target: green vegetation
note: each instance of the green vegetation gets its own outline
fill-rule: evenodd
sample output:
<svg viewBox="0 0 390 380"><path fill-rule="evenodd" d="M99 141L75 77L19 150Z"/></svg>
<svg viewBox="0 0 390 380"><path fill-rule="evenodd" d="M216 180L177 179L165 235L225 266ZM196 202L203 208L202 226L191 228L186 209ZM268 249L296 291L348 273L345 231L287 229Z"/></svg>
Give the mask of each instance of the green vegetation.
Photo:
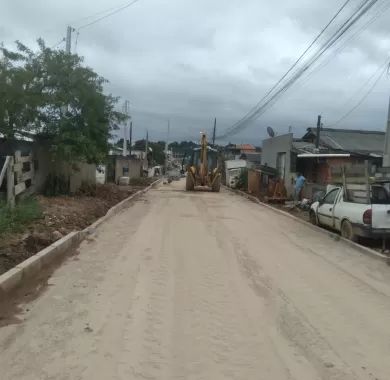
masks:
<svg viewBox="0 0 390 380"><path fill-rule="evenodd" d="M42 39L38 40L39 52L34 52L20 42L16 42L16 49L12 51L0 46L0 129L7 139L11 139L21 136L26 136L48 144L55 158L71 162L82 160L92 163L98 163L103 161L107 154L112 131L117 129L117 124L127 118L123 114L114 110L119 98L103 94L103 86L107 81L96 73L90 68L83 65L83 59L77 55L66 54L65 51L49 49Z"/></svg>
<svg viewBox="0 0 390 380"><path fill-rule="evenodd" d="M165 161L165 141L161 141L155 142L150 141L149 140L148 145L152 150L152 151L148 153L148 161L150 165L163 165ZM135 141L133 148L133 150L138 150L145 151L146 145L146 141L147 140L144 139Z"/></svg>
<svg viewBox="0 0 390 380"><path fill-rule="evenodd" d="M246 168L242 168L237 183L237 188L240 189L247 189L248 187L248 172Z"/></svg>
<svg viewBox="0 0 390 380"><path fill-rule="evenodd" d="M19 232L23 230L23 228L33 221L37 219L42 218L42 211L40 206L38 202L35 198L29 197L31 198L26 198L17 203L14 208L9 207L4 203L0 203L0 236L6 233L10 233Z"/></svg>
<svg viewBox="0 0 390 380"><path fill-rule="evenodd" d="M169 149L171 149L176 153L183 154L191 152L195 147L199 146L199 144L192 141L183 141L179 142L175 141L169 144Z"/></svg>

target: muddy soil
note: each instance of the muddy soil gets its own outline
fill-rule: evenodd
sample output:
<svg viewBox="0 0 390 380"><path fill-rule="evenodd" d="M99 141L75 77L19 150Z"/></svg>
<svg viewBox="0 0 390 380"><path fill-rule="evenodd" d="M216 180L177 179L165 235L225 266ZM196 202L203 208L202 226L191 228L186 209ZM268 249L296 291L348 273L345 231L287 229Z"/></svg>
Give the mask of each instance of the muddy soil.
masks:
<svg viewBox="0 0 390 380"><path fill-rule="evenodd" d="M23 232L4 235L0 236L0 275L72 231L84 229L98 219L106 214L109 209L135 192L147 186L146 182L144 186L118 186L113 184L101 185L97 187L95 194L80 194L73 196L64 196L50 197L38 196L37 198L43 210L43 218L35 221L26 227Z"/></svg>

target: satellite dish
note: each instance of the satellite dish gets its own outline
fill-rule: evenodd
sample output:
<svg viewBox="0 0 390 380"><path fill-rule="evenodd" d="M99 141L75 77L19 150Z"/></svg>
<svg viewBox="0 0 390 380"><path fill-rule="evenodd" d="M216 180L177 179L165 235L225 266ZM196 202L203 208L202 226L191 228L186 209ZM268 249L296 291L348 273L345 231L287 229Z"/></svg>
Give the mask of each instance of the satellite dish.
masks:
<svg viewBox="0 0 390 380"><path fill-rule="evenodd" d="M273 129L271 128L273 127L268 126L267 128L267 132L268 134L271 138L275 136L275 133Z"/></svg>

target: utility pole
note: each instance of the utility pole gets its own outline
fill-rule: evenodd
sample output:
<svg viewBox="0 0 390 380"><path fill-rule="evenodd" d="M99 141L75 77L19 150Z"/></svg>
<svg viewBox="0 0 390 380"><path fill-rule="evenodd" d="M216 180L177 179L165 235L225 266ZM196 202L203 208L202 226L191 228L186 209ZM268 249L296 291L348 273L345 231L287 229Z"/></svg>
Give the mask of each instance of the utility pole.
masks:
<svg viewBox="0 0 390 380"><path fill-rule="evenodd" d="M127 156L127 120L125 122L124 129L124 133L123 150L123 156ZM127 99L124 104L123 109L124 114L128 117L129 115L129 102Z"/></svg>
<svg viewBox="0 0 390 380"><path fill-rule="evenodd" d="M72 32L76 30L73 27L69 26L67 27L66 42L66 52L67 54L71 54L72 36Z"/></svg>
<svg viewBox="0 0 390 380"><path fill-rule="evenodd" d="M214 126L213 131L212 142L213 146L215 145L216 131L216 117L214 120Z"/></svg>
<svg viewBox="0 0 390 380"><path fill-rule="evenodd" d="M320 139L321 123L321 115L318 115L317 124L316 142L316 148L319 149L320 143Z"/></svg>
<svg viewBox="0 0 390 380"><path fill-rule="evenodd" d="M130 121L130 125L129 140L129 154L131 158L132 141L132 139L133 125L132 121Z"/></svg>
<svg viewBox="0 0 390 380"><path fill-rule="evenodd" d="M168 119L167 133L167 137L165 147L165 153L167 156L168 152L168 147L170 135L170 120Z"/></svg>
<svg viewBox="0 0 390 380"><path fill-rule="evenodd" d="M145 152L146 156L147 168L148 166L148 158L149 146L148 133L148 129L146 132L146 137Z"/></svg>
<svg viewBox="0 0 390 380"><path fill-rule="evenodd" d="M170 134L170 121L168 118L167 135L165 146L165 154L164 169L165 175L167 175L168 163L168 149Z"/></svg>
<svg viewBox="0 0 390 380"><path fill-rule="evenodd" d="M390 98L389 100L389 104L387 120L386 129L385 142L384 149L383 164L382 166L387 168L390 167Z"/></svg>

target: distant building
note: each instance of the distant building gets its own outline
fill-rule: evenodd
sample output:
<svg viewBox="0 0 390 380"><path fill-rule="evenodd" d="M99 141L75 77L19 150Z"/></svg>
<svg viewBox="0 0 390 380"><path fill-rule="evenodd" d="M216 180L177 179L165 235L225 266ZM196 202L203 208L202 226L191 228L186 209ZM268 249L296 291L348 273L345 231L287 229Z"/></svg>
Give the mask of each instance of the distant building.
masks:
<svg viewBox="0 0 390 380"><path fill-rule="evenodd" d="M257 154L261 153L261 149L255 147L254 145L250 144L229 144L225 147L224 151L226 159L241 159L239 158L246 159L244 155L254 154L258 153ZM259 156L252 158L255 160Z"/></svg>
<svg viewBox="0 0 390 380"><path fill-rule="evenodd" d="M256 151L256 147L250 144L240 144L236 145L236 150L239 151L240 154L247 153L255 153Z"/></svg>

